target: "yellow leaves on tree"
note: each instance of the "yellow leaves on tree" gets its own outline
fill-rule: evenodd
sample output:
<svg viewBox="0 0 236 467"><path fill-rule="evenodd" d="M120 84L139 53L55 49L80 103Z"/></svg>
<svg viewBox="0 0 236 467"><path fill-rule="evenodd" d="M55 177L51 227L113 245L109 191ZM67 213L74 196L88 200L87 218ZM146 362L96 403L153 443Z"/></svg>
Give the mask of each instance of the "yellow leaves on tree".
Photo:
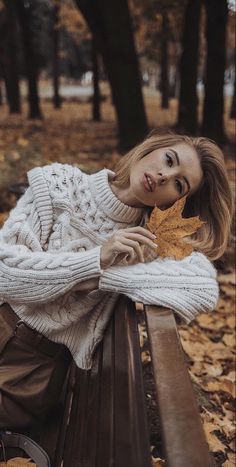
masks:
<svg viewBox="0 0 236 467"><path fill-rule="evenodd" d="M58 21L56 27L59 29L65 29L73 38L77 44L80 44L81 40L86 38L87 39L91 37L91 34L84 18L80 11L76 6L73 0L67 0L63 2L58 0L54 0L54 5L57 5L59 7L58 14Z"/></svg>
<svg viewBox="0 0 236 467"><path fill-rule="evenodd" d="M192 253L193 249L192 245L181 239L194 233L205 223L200 220L198 216L183 219L182 214L186 200L186 196L177 201L173 206L165 210L161 210L156 207L153 210L148 223L146 224L148 229L157 236L156 242L157 244L157 249L156 251L159 257L172 257L178 260L182 259Z"/></svg>

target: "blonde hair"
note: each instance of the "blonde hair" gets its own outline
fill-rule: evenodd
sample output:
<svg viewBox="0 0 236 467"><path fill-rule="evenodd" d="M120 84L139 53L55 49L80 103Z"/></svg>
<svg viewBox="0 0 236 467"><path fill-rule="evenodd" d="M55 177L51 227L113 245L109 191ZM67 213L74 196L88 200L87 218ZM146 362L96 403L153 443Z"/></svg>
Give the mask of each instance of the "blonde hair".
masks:
<svg viewBox="0 0 236 467"><path fill-rule="evenodd" d="M193 137L171 133L160 134L157 130L153 130L143 142L139 144L122 157L116 165L114 170L116 175L112 183L118 187L122 188L127 187L129 183L130 173L135 163L154 150L175 145L179 143L186 143L196 150L200 161L203 172L203 180L198 190L187 198L183 214L184 218L198 215L205 223L195 234L191 236L191 242L194 248L204 253L210 260L215 260L222 256L227 246L230 234L231 223L233 212L233 202L224 160L223 153L213 140L203 137ZM153 208L147 207L146 218L151 212Z"/></svg>

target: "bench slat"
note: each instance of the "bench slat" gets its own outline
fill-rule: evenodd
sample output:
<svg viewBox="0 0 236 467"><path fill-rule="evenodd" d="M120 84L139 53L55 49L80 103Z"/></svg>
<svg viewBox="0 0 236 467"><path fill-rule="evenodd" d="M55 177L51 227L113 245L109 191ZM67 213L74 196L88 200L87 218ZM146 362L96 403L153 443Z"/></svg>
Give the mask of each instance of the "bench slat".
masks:
<svg viewBox="0 0 236 467"><path fill-rule="evenodd" d="M150 467L150 450L142 372L136 312L134 304L126 298L122 296L116 307L105 334L103 341L99 346L94 357L93 365L91 370L77 372L70 418L65 445L64 467Z"/></svg>
<svg viewBox="0 0 236 467"><path fill-rule="evenodd" d="M114 320L112 320L106 332L106 337L103 341L103 345L101 346L102 356L102 368L100 384L101 391L100 396L100 402L98 424L99 422L98 433L98 440L97 463L96 467L113 466L114 464L114 372L112 369L114 366Z"/></svg>
<svg viewBox="0 0 236 467"><path fill-rule="evenodd" d="M78 420L82 419L83 415L83 411L86 406L87 402L87 396L86 387L87 375L80 374L80 370L76 367L74 375L74 379L75 380L71 381L73 393L72 400L70 415L65 442L64 457L63 465L66 467L71 467L74 463L74 456L77 456L76 440L80 439L79 435L83 436L83 426ZM84 398L84 402L81 407L79 403L82 399L82 395Z"/></svg>
<svg viewBox="0 0 236 467"><path fill-rule="evenodd" d="M88 371L77 370L76 382L79 384L75 386L70 420L66 442L66 446L64 463L65 467L70 467L85 466L94 467L96 463L97 441L97 427L99 400L99 392L100 392L98 383L100 370L100 352L94 359L94 363L92 369Z"/></svg>
<svg viewBox="0 0 236 467"><path fill-rule="evenodd" d="M150 466L150 448L145 399L140 351L139 337L136 312L135 306L133 302L124 297L120 301L114 315L115 323L115 446L117 447L115 459L117 467L129 466L132 467L146 467Z"/></svg>
<svg viewBox="0 0 236 467"><path fill-rule="evenodd" d="M173 312L171 310L154 306L145 306L149 338L150 342L157 396L157 401L159 407L165 453L168 467L212 467L214 463L209 453L191 383L185 362L182 348L177 329Z"/></svg>

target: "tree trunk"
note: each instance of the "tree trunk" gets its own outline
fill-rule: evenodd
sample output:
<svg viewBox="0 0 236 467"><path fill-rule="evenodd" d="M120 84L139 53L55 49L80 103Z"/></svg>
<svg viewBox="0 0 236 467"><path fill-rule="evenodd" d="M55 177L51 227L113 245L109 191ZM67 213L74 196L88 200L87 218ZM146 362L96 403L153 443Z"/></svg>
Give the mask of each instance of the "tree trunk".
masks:
<svg viewBox="0 0 236 467"><path fill-rule="evenodd" d="M97 52L96 40L94 36L92 38L92 54L93 74L93 87L94 91L93 96L93 120L95 121L99 121L101 120L100 109L100 100L99 79L99 70Z"/></svg>
<svg viewBox="0 0 236 467"><path fill-rule="evenodd" d="M168 16L166 11L164 11L162 15L162 29L161 52L161 90L162 96L161 107L167 109L169 106L169 86L168 63Z"/></svg>
<svg viewBox="0 0 236 467"><path fill-rule="evenodd" d="M18 64L17 29L17 21L15 8L14 4L12 0L8 0L4 2L6 7L5 13L6 17L1 20L3 28L1 32L0 44L1 65L2 73L5 83L7 99L10 113L20 113L21 111Z"/></svg>
<svg viewBox="0 0 236 467"><path fill-rule="evenodd" d="M4 104L3 103L3 99L2 88L2 83L0 80L0 105Z"/></svg>
<svg viewBox="0 0 236 467"><path fill-rule="evenodd" d="M95 2L92 0L76 0L77 4L88 23L89 27L96 38L98 46L101 52L107 72L108 77L112 90L113 100L115 107L118 121L120 145L126 149L131 147L138 142L142 140L147 131L147 124L141 88L141 82L137 57L135 49L131 20L127 0L98 0Z"/></svg>
<svg viewBox="0 0 236 467"><path fill-rule="evenodd" d="M235 69L234 84L234 91L232 101L231 109L230 113L230 117L231 119L235 119L236 117L236 71Z"/></svg>
<svg viewBox="0 0 236 467"><path fill-rule="evenodd" d="M206 82L205 83L205 94L202 131L204 135L209 137L220 143L224 143L226 139L223 120L224 114L224 77L226 58L226 30L228 10L227 0L205 0L207 19L206 29L207 47Z"/></svg>
<svg viewBox="0 0 236 467"><path fill-rule="evenodd" d="M61 108L61 100L59 92L59 58L58 54L59 46L59 31L57 26L58 22L59 5L55 5L53 13L53 83L54 95L53 99L54 107L58 109Z"/></svg>
<svg viewBox="0 0 236 467"><path fill-rule="evenodd" d="M30 27L31 17L32 0L27 0L27 2L23 0L17 0L16 3L19 21L22 35L26 69L26 73L28 84L29 115L29 118L33 119L42 118L39 102L37 81L38 77L38 73L32 40L32 32Z"/></svg>
<svg viewBox="0 0 236 467"><path fill-rule="evenodd" d="M177 125L180 131L195 135L197 127L197 106L198 102L197 95L197 74L198 64L199 42L199 31L201 8L201 0L189 0L185 12L183 36L182 43L182 53L180 63L180 91L179 98L178 121Z"/></svg>

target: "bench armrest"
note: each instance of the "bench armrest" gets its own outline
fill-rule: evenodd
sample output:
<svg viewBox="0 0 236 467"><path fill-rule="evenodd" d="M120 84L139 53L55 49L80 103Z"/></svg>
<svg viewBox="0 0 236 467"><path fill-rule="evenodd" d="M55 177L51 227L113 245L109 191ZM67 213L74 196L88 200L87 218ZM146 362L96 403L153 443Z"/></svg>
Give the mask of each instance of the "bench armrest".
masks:
<svg viewBox="0 0 236 467"><path fill-rule="evenodd" d="M165 455L168 467L211 467L214 465L210 455L205 437L187 368L184 361L184 356L177 328L173 311L165 308L154 306L145 306L145 309L150 346L157 399L160 415L162 435Z"/></svg>

